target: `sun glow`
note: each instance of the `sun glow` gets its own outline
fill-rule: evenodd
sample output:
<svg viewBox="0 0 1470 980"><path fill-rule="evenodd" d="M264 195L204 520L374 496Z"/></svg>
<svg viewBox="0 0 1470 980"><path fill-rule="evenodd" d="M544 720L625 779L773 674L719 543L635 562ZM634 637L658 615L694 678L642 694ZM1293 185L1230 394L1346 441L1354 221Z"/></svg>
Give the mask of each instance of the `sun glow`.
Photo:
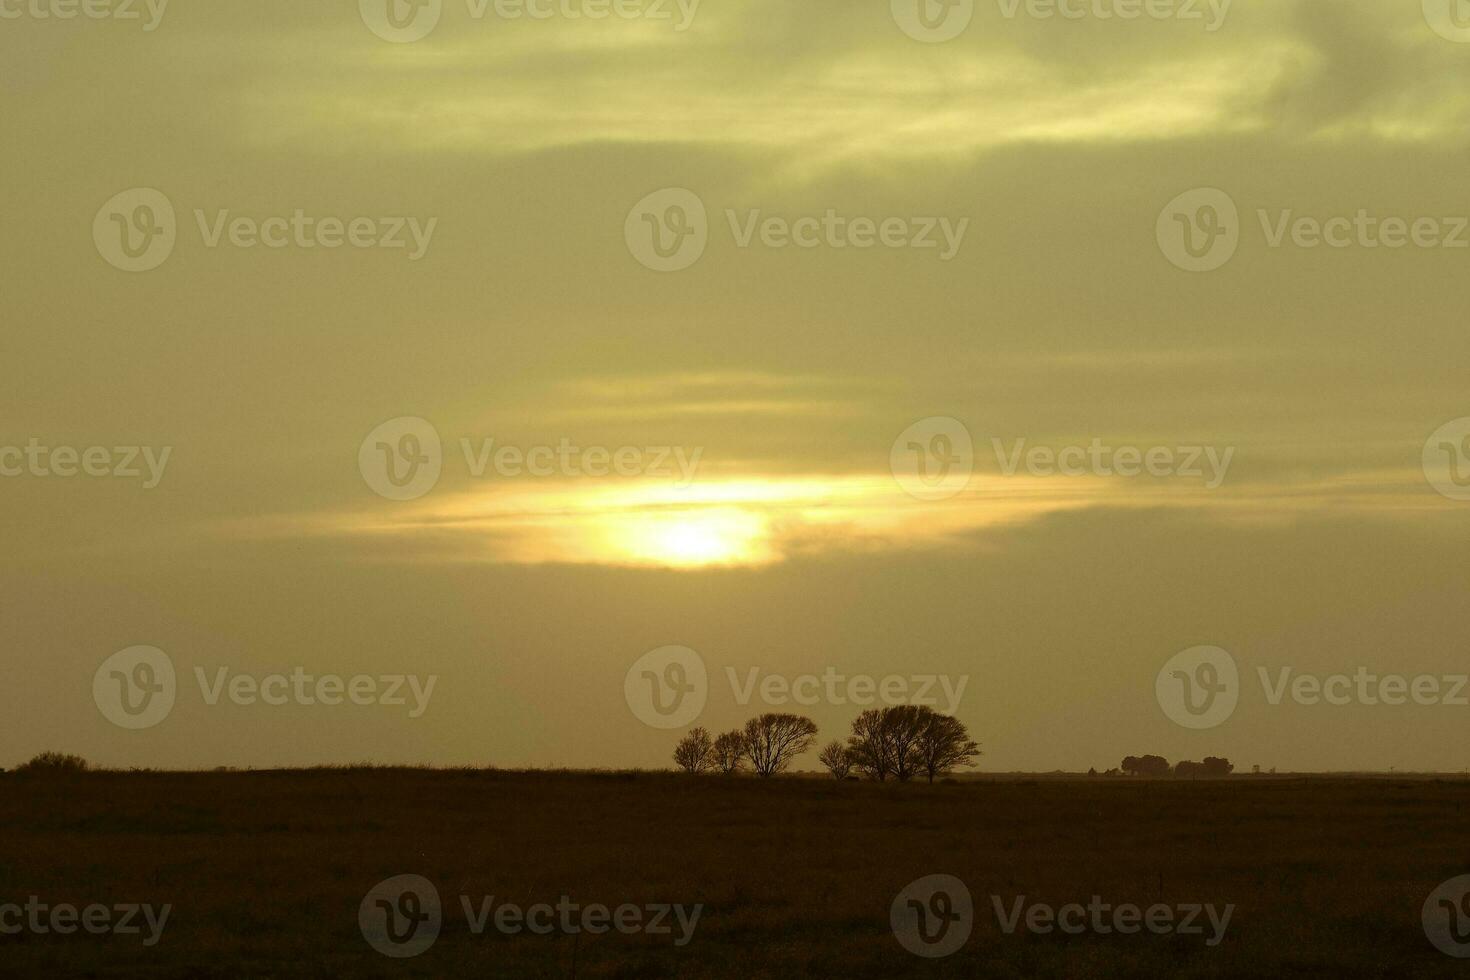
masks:
<svg viewBox="0 0 1470 980"><path fill-rule="evenodd" d="M376 512L345 516L334 530L405 543L418 555L439 554L450 559L528 564L563 563L687 569L760 566L781 562L796 554L814 555L835 550L866 551L928 546L987 527L999 526L1097 502L1101 481L1045 481L1012 476L1001 481L977 475L968 490L949 501L923 502L905 495L889 474L843 474L818 476L757 476L705 479L688 486L651 481L537 483L475 490L432 498L410 512Z"/></svg>
<svg viewBox="0 0 1470 980"><path fill-rule="evenodd" d="M760 564L775 558L770 548L768 523L761 515L735 508L712 508L630 516L610 523L604 533L609 550L635 562L680 567L693 567L724 564Z"/></svg>

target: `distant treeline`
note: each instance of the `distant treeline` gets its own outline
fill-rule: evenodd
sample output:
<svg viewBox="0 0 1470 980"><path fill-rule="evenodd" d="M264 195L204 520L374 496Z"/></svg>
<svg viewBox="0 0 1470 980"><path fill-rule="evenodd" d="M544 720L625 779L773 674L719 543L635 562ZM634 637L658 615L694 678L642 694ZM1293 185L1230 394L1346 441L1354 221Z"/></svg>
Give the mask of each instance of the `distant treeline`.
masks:
<svg viewBox="0 0 1470 980"><path fill-rule="evenodd" d="M857 774L876 781L896 780L904 783L922 774L930 782L958 768L973 766L980 749L961 721L925 706L901 705L863 711L853 722L846 743L834 740L820 751L818 759L835 779L857 778ZM767 713L748 721L744 727L713 736L701 726L688 731L678 743L672 757L681 770L693 774L712 772L734 775L749 767L757 776L770 777L786 770L796 757L812 748L818 729L810 719L795 714Z"/></svg>
<svg viewBox="0 0 1470 980"><path fill-rule="evenodd" d="M1227 759L1219 757L1207 757L1201 762L1181 761L1171 767L1167 759L1157 755L1130 756L1123 758L1120 769L1109 769L1104 775L1116 775L1120 774L1150 776L1162 776L1171 774L1184 777L1205 776L1222 776L1230 774L1235 766ZM1097 775L1096 769L1091 769L1088 774Z"/></svg>

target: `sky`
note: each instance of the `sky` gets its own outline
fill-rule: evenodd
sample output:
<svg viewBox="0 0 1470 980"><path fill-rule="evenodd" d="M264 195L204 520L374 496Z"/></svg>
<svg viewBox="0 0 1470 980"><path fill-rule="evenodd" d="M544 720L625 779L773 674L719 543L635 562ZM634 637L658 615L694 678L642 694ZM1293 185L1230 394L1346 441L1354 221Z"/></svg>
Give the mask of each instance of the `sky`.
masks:
<svg viewBox="0 0 1470 980"><path fill-rule="evenodd" d="M660 768L691 724L724 731L763 711L800 711L837 739L862 707L929 698L967 723L989 771L1108 769L1127 755L1228 756L1239 768L1466 770L1464 596L1470 581L1470 347L1461 282L1470 259L1470 208L1460 187L1470 103L1470 16L1441 1L1346 5L1318 0L987 2L493 2L91 6L72 19L55 0L0 0L0 129L5 135L0 306L0 623L4 623L0 766L53 748L117 767L279 766L356 762ZM1223 701L1190 700L1221 677L1205 647L1226 652Z"/></svg>

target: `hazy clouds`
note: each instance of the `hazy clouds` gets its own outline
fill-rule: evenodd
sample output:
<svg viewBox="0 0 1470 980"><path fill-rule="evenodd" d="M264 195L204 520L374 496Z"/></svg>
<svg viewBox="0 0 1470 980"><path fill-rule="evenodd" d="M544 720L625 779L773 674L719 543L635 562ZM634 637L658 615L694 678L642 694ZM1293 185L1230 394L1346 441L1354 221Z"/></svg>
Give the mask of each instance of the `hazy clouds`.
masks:
<svg viewBox="0 0 1470 980"><path fill-rule="evenodd" d="M1228 755L1240 765L1459 767L1453 708L1241 715L1206 737L1174 728L1153 704L1153 671L1179 648L1217 642L1246 662L1453 669L1453 605L1463 592L1466 509L1426 484L1420 458L1431 431L1469 412L1462 282L1470 249L1272 246L1260 216L1461 216L1470 51L1431 30L1419 6L1235 1L1216 32L1198 21L1007 18L992 1L954 41L926 45L903 34L884 3L701 2L685 31L673 21L474 18L455 2L423 41L391 45L368 31L353 4L170 5L156 31L110 21L0 20L0 126L6 145L0 443L173 447L157 490L113 479L0 478L8 561L0 585L15 679L0 697L10 757L51 747L127 764L430 760L583 765L661 765L673 742L628 715L621 674L647 648L683 642L718 664L970 674L962 716L985 743L987 768L1104 766L1133 751ZM584 523L658 510L658 498L625 502L618 479L472 476L458 446L494 437L498 444L699 448L698 506L760 517L753 567L666 570L586 555ZM166 648L179 664L440 673L441 686L425 719L185 709L149 733L115 732L86 696L97 663L134 642ZM1216 491L1170 479L1004 477L990 441L1235 448L1228 478ZM422 260L391 249L207 247L194 213L239 215L410 216L439 222ZM970 219L954 259L917 249L740 246L726 212L796 219L826 214ZM939 505L909 500L888 471L895 436L930 415L963 420L978 447L971 492ZM359 443L377 424L399 415L430 419L446 443L445 474L424 500L400 505L372 493L358 469ZM178 212L178 244L159 269L129 276L99 258L92 222L102 202L128 187L158 188ZM691 189L709 211L709 246L690 269L654 274L630 256L623 225L634 202L665 186ZM1222 188L1239 208L1239 248L1222 269L1189 275L1161 255L1154 224L1166 202L1194 187ZM825 737L851 712L821 710ZM721 725L741 711L711 702Z"/></svg>

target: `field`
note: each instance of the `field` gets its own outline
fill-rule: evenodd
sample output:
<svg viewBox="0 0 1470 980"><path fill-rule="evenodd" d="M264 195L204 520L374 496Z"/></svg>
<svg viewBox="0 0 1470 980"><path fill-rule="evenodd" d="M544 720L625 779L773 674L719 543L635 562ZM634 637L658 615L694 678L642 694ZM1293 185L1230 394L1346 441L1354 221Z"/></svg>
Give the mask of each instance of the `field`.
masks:
<svg viewBox="0 0 1470 980"><path fill-rule="evenodd" d="M1420 906L1438 883L1470 870L1466 815L1470 784L1459 780L1236 777L1213 781L1014 777L924 785L634 774L346 769L284 772L96 773L74 776L0 775L0 903L172 905L157 944L144 946L149 929L128 936L24 930L0 937L0 974L23 976L283 977L396 976L664 977L951 976L1037 977L1315 975L1376 977L1462 973L1464 964L1433 949L1420 926ZM990 895L1004 904L1087 902L1235 906L1221 942L1210 947L1210 934L1065 934L1000 930ZM531 932L471 931L460 897L480 903L609 905L704 907L685 944L671 912L668 934ZM974 896L973 934L946 958L924 958L902 949L890 925L890 905L908 883L932 873L957 876ZM432 881L443 903L442 931L419 956L390 959L368 944L358 909L377 882L404 873Z"/></svg>

